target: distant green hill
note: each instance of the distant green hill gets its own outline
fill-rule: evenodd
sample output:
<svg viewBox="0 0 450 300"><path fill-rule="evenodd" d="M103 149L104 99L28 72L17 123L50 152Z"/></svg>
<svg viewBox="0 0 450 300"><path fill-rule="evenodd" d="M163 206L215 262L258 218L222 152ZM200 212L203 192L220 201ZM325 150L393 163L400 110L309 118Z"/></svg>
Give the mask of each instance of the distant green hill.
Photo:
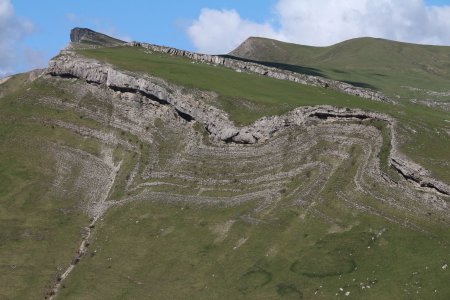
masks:
<svg viewBox="0 0 450 300"><path fill-rule="evenodd" d="M287 43L269 39L252 37L248 39L228 55L249 60L253 60L298 72L328 77L334 79L344 81L357 85L379 89L392 96L398 95L404 99L418 98L438 100L450 100L449 96L442 94L449 91L450 69L450 47L442 46L419 45L374 38L359 38L346 41L327 47L313 47ZM417 89L427 89L421 92ZM436 92L440 93L437 98Z"/></svg>

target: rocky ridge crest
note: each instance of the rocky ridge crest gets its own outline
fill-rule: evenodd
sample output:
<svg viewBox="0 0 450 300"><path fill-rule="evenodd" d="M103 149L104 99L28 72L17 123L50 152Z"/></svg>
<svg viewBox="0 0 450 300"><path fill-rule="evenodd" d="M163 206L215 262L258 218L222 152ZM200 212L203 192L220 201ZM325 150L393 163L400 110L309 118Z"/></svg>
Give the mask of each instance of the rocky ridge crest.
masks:
<svg viewBox="0 0 450 300"><path fill-rule="evenodd" d="M298 83L317 87L328 88L344 93L372 100L376 101L393 102L392 100L381 92L366 88L358 87L352 85L344 82L329 79L317 76L302 74L267 66L253 62L249 62L218 55L201 54L169 47L137 42L130 42L125 45L139 47L155 52L170 54L171 55L185 57L195 61L223 66L234 70L238 72L244 72L253 73L281 80L285 80Z"/></svg>

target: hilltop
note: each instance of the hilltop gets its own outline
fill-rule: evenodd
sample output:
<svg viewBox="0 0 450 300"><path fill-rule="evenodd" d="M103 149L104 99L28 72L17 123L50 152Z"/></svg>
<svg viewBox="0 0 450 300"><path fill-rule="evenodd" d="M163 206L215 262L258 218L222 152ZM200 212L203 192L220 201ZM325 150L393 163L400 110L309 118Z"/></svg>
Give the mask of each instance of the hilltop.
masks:
<svg viewBox="0 0 450 300"><path fill-rule="evenodd" d="M68 299L148 298L167 299L296 299L348 297L373 299L386 298L409 299L418 295L424 298L448 298L450 175L448 171L450 139L447 111L397 97L386 89L349 84L353 71L341 75L344 82L315 70L291 63L297 69L287 69L283 63L251 57L251 50L246 57L214 56L139 42L126 43L88 29L75 28L71 33L71 44L49 62L48 69L15 75L0 84L0 186L0 298L26 299L38 297ZM275 57L279 51L267 48Z"/></svg>
<svg viewBox="0 0 450 300"><path fill-rule="evenodd" d="M71 45L73 46L84 47L88 46L97 47L101 46L102 47L110 47L119 46L125 44L126 42L92 30L87 28L75 28L71 30L70 35Z"/></svg>
<svg viewBox="0 0 450 300"><path fill-rule="evenodd" d="M375 38L357 38L326 47L315 47L292 44L264 38L249 38L228 55L244 59L257 61L277 67L304 73L308 73L348 82L355 85L381 90L392 97L398 97L405 101L423 101L424 104L433 105L449 110L448 103L450 95L446 94L448 83L450 79L450 46L434 46L405 43Z"/></svg>

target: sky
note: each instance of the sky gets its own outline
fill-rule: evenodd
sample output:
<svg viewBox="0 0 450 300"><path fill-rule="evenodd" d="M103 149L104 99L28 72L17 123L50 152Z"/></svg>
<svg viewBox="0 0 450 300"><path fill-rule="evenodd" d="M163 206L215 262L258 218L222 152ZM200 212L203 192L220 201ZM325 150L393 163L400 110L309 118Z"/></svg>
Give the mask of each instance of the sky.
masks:
<svg viewBox="0 0 450 300"><path fill-rule="evenodd" d="M369 36L416 43L450 46L450 0L244 0L192 0L188 1L118 0L0 0L0 77L41 67L45 67L50 59L69 43L69 31L74 27L86 27L129 41L133 40L165 45L188 50L215 54L229 52L250 36L259 36L306 45L325 46L333 44L352 38Z"/></svg>

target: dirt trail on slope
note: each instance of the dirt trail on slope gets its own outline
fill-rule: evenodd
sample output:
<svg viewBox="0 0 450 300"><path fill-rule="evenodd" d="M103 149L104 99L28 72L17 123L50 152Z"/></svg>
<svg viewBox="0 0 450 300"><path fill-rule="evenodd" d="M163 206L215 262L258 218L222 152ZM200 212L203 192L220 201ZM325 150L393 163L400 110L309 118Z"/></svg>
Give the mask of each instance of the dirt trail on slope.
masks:
<svg viewBox="0 0 450 300"><path fill-rule="evenodd" d="M113 186L116 178L117 173L121 166L121 162L116 165L113 159L113 149L109 148L102 148L102 160L111 170L107 180L108 184L103 187L103 191L100 199L92 205L88 204L88 208L89 212L92 217L91 222L85 229L85 234L84 234L75 256L71 263L63 273L57 277L56 281L51 289L46 294L45 298L50 300L55 298L64 281L71 273L82 258L86 253L90 243L92 232L97 222L107 210L109 206L106 201Z"/></svg>

